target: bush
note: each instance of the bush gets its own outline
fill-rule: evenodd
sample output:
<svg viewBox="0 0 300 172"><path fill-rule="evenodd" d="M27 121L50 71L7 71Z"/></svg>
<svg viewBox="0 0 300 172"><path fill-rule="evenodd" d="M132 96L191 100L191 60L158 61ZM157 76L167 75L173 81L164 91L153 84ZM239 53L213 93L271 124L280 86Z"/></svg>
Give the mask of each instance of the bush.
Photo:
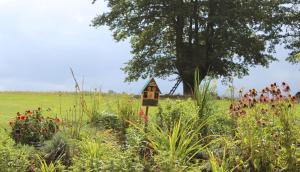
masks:
<svg viewBox="0 0 300 172"><path fill-rule="evenodd" d="M157 115L156 113L157 118L157 122L161 128L166 129L164 130L170 131L179 120L179 119L184 120L188 120L189 118L197 115L197 109L193 102L190 100L185 101L181 100L176 100L176 101L168 99L164 101L166 102L159 105Z"/></svg>
<svg viewBox="0 0 300 172"><path fill-rule="evenodd" d="M78 156L75 156L73 160L73 165L70 169L73 171L101 171L143 171L143 167L141 163L139 163L139 159L131 153L127 151L123 151L117 146L110 143L100 143L93 140L88 140L78 143L79 151Z"/></svg>
<svg viewBox="0 0 300 172"><path fill-rule="evenodd" d="M257 91L254 89L250 90L237 102L231 105L230 108L231 114L237 126L235 136L237 144L235 148L232 150L237 158L235 161L243 162L242 170L248 169L256 171L295 171L299 170L299 161L297 165L297 151L299 154L299 149L297 150L297 145L299 145L298 137L299 139L299 126L296 120L294 108L295 97L292 97L289 92L290 88L286 83L283 83L281 88L275 83L268 87L267 87L261 91L262 94L257 97Z"/></svg>
<svg viewBox="0 0 300 172"><path fill-rule="evenodd" d="M30 156L34 151L31 147L27 146L17 145L15 145L15 142L11 139L7 133L2 130L0 130L0 168L1 170L5 170L8 172L22 172L27 171L31 169Z"/></svg>
<svg viewBox="0 0 300 172"><path fill-rule="evenodd" d="M18 113L16 118L14 121L10 122L10 125L12 129L11 133L11 137L18 143L33 145L38 145L42 143L43 141L51 139L54 134L58 131L59 127L60 119L56 118L45 118L43 117L41 109L37 109L39 110L30 111L26 111L24 114Z"/></svg>
<svg viewBox="0 0 300 172"><path fill-rule="evenodd" d="M135 106L135 102L136 100L128 95L123 95L119 100L117 106L117 114L122 123L122 124L125 129L129 127L130 122L134 122L138 120L137 114L139 109L138 106Z"/></svg>
<svg viewBox="0 0 300 172"><path fill-rule="evenodd" d="M41 157L38 159L41 159L42 157L44 163L49 164L54 164L58 162L65 166L70 166L71 164L71 157L70 152L69 143L67 139L63 134L64 133L56 133L51 140L45 142L45 145L40 149L41 153Z"/></svg>
<svg viewBox="0 0 300 172"><path fill-rule="evenodd" d="M150 125L150 129L146 136L149 143L148 147L153 150L154 153L153 156L155 164L153 167L155 169L159 169L162 171L172 171L175 169L178 171L192 170L201 171L198 163L195 162L197 155L203 153L209 145L214 143L219 139L215 139L208 141L204 138L199 138L199 134L201 130L207 123L207 121L203 121L202 123L198 123L195 118L192 118L188 121L184 122L179 119L175 124L171 131L168 131L161 128L154 124Z"/></svg>
<svg viewBox="0 0 300 172"><path fill-rule="evenodd" d="M103 129L112 129L118 131L120 131L122 126L121 127L121 123L118 117L114 114L104 111L100 113L97 113L97 115L93 115L92 122L93 125L97 127L99 127Z"/></svg>

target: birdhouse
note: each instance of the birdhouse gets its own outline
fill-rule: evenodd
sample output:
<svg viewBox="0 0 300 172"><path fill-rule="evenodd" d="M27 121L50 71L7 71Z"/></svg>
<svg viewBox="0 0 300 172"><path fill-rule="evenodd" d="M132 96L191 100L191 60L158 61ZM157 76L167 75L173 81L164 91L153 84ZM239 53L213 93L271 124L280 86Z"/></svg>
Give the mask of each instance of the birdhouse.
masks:
<svg viewBox="0 0 300 172"><path fill-rule="evenodd" d="M152 78L146 83L141 92L142 104L142 106L157 106L159 97L160 97L161 92L157 85L156 81Z"/></svg>

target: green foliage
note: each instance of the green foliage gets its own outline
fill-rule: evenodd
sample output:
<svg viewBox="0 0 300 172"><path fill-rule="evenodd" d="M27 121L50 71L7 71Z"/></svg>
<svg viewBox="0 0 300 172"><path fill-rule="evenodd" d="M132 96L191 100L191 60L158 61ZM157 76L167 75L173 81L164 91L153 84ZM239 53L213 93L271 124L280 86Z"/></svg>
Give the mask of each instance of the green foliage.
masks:
<svg viewBox="0 0 300 172"><path fill-rule="evenodd" d="M194 71L198 66L200 70L202 80L210 69L210 75L217 77L223 76L228 77L235 75L242 76L248 73L248 67L255 65L268 66L270 62L276 60L274 55L275 47L284 40L288 40L295 35L298 39L299 31L299 0L272 1L266 0L255 1L243 0L236 1L230 0L211 0L207 1L193 0L177 0L173 1L161 0L147 0L143 1L133 0L108 0L107 6L111 10L96 17L93 21L95 27L106 25L112 30L114 38L119 41L131 38L132 51L133 57L127 64L123 70L128 74L127 81L132 81L151 76L164 78L174 74L183 79L184 85L187 90L193 87ZM296 34L290 35L291 32Z"/></svg>
<svg viewBox="0 0 300 172"><path fill-rule="evenodd" d="M48 165L46 161L47 160L45 160L41 157L37 155L37 157L39 161L39 166L40 166L38 170L37 168L37 171L42 172L54 172L61 171L65 168L59 163L61 162L57 161L53 163L52 162Z"/></svg>
<svg viewBox="0 0 300 172"><path fill-rule="evenodd" d="M42 114L42 111L40 109L32 112L28 111L23 115L19 113L18 113L15 121L11 122L10 122L12 129L11 135L14 140L18 143L34 145L42 143L44 140L48 140L51 139L54 134L59 130L59 125L60 119L56 118L44 118Z"/></svg>
<svg viewBox="0 0 300 172"><path fill-rule="evenodd" d="M194 159L196 155L204 151L211 144L217 140L206 143L204 142L205 138L199 138L199 133L202 127L205 126L207 121L202 122L200 124L196 122L195 118L191 118L189 121L183 122L180 120L175 124L173 128L170 132L161 128L156 125L152 124L149 133L146 135L150 143L150 148L154 150L155 153L154 156L155 163L157 164L157 168L161 169L163 171L171 171L175 169L179 171L186 169L192 168L193 166L192 160Z"/></svg>
<svg viewBox="0 0 300 172"><path fill-rule="evenodd" d="M76 155L73 160L74 164L71 168L73 172L74 171L129 171L143 171L143 166L139 162L137 158L129 152L122 152L118 146L107 143L101 143L91 140L87 140L78 144L80 152L77 157Z"/></svg>
<svg viewBox="0 0 300 172"><path fill-rule="evenodd" d="M199 71L197 68L195 71L195 75L194 98L195 96L196 105L198 109L198 120L201 121L212 117L216 111L216 105L214 105L213 98L214 89L215 88L211 87L211 80L204 80L204 81L201 85L201 81ZM204 126L201 132L202 135L205 136L208 134L208 126Z"/></svg>
<svg viewBox="0 0 300 172"><path fill-rule="evenodd" d="M227 171L225 165L226 165L224 160L224 158L220 164L218 160L212 152L209 152L210 160L209 159L210 163L212 172L225 172Z"/></svg>
<svg viewBox="0 0 300 172"><path fill-rule="evenodd" d="M200 70L196 69L195 74L195 78L194 95L198 109L198 116L200 120L204 119L212 115L213 105L213 97L214 89L215 88L211 87L211 80L204 80L204 82L202 84L201 81L199 71Z"/></svg>
<svg viewBox="0 0 300 172"><path fill-rule="evenodd" d="M137 121L137 117L138 107L135 103L136 99L135 99L129 95L124 95L119 98L117 106L117 112L118 116L122 122L122 124L124 128L128 128L129 124L129 122L132 122Z"/></svg>
<svg viewBox="0 0 300 172"><path fill-rule="evenodd" d="M122 127L121 120L115 114L104 111L93 115L92 122L93 125L99 128L104 129L112 129L118 131L120 131Z"/></svg>
<svg viewBox="0 0 300 172"><path fill-rule="evenodd" d="M84 92L79 90L76 90L75 96L74 98L74 102L73 106L70 107L66 114L63 125L64 132L69 133L70 137L75 139L79 139L81 134L81 131L85 123L84 118L86 114L90 119L92 114L89 113L85 99Z"/></svg>
<svg viewBox="0 0 300 172"><path fill-rule="evenodd" d="M295 171L299 170L299 162L297 165L297 155L300 149L297 149L299 134L299 121L297 122L295 115L295 111L293 101L296 99L293 97L281 95L289 90L286 83L282 92L274 83L270 87L263 90L260 96L260 104L256 99L256 90L254 89L244 95L238 104L231 105L232 114L237 123L235 138L237 142L236 147L232 148L235 153L231 153L231 155L236 154L237 160L243 162L242 170L248 169L258 171Z"/></svg>
<svg viewBox="0 0 300 172"><path fill-rule="evenodd" d="M192 116L196 116L197 114L197 108L191 100L175 100L165 99L164 102L159 105L157 114L155 115L157 119L157 123L158 123L160 127L168 131L171 131L176 123L180 120L179 119L183 120L187 120Z"/></svg>
<svg viewBox="0 0 300 172"><path fill-rule="evenodd" d="M38 149L32 147L15 144L14 140L9 137L10 131L5 132L0 129L0 169L7 169L7 171L88 171L215 171L299 171L300 167L300 139L299 132L300 116L299 105L293 103L294 98L284 92L282 99L278 94L278 100L271 102L271 92L268 101L259 103L259 96L254 106L248 101L249 97L241 102L237 101L240 109L228 108L230 101L209 99L201 97L199 103L204 102L203 109L213 109L204 115L203 120L199 120L199 107L194 99L180 100L162 99L158 108L150 108L149 112L148 131L144 132L144 124L137 114L138 100L123 95L103 96L104 106L98 101L99 106L92 120L86 116L82 119L82 126L79 137L74 138L69 132L63 132L69 129L72 120L68 120L63 131L56 134L49 140L44 142L43 146ZM204 126L208 126L209 132L205 138L202 133ZM201 95L205 92L204 81L200 87ZM120 135L126 139L125 145L120 139ZM88 105L92 105L92 101L87 101ZM40 159L34 156L36 154L40 155ZM106 105L113 107L108 110ZM249 103L244 108L243 103ZM210 116L213 118L205 118Z"/></svg>
<svg viewBox="0 0 300 172"><path fill-rule="evenodd" d="M141 144L145 137L145 133L142 131L134 127L129 127L127 130L127 134L126 134L128 146L127 149L134 152L134 153L138 153L140 148L140 144Z"/></svg>
<svg viewBox="0 0 300 172"><path fill-rule="evenodd" d="M0 168L1 170L5 170L8 172L22 172L26 171L31 168L30 167L31 164L29 159L31 154L35 151L32 147L19 145L15 145L15 142L9 137L8 133L4 132L1 128L0 130Z"/></svg>
<svg viewBox="0 0 300 172"><path fill-rule="evenodd" d="M60 164L67 166L69 166L71 163L71 157L69 144L70 144L68 140L64 134L60 132L53 136L54 137L50 140L45 142L45 144L40 149L40 153L42 157L43 161L44 161L48 164L54 164L60 162Z"/></svg>

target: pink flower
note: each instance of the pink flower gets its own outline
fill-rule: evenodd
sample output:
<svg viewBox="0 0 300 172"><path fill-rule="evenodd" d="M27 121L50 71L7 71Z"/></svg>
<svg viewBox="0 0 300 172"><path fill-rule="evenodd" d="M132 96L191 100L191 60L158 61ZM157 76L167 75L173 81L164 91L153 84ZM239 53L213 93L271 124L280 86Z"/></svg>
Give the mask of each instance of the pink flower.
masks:
<svg viewBox="0 0 300 172"><path fill-rule="evenodd" d="M146 122L148 122L149 118L148 117L145 113L143 109L141 108L139 112L139 116L142 118L144 118L142 119Z"/></svg>

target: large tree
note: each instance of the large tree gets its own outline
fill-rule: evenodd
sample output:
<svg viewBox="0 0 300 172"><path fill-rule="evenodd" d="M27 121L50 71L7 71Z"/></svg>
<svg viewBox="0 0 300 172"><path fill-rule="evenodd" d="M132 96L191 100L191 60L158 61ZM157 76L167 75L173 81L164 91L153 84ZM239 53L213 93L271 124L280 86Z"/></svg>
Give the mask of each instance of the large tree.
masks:
<svg viewBox="0 0 300 172"><path fill-rule="evenodd" d="M275 51L275 45L279 44L287 33L283 30L292 24L291 15L297 11L298 0L182 0L107 0L107 4L111 11L98 15L93 21L93 26L98 26L107 25L113 32L114 38L118 41L125 40L130 38L132 47L132 58L123 69L128 75L126 81L134 81L140 78L155 77L165 78L171 75L177 74L183 81L184 89L184 94L189 94L194 84L194 71L198 67L201 79L208 75L215 77L222 77L236 76L240 77L247 74L249 66L260 65L265 66L277 59L272 55Z"/></svg>
<svg viewBox="0 0 300 172"><path fill-rule="evenodd" d="M290 49L291 51L290 56L286 59L289 61L295 64L296 63L300 63L300 11L298 10L294 12L294 13L290 15L289 20L290 26L287 28L286 29L288 34L285 34L285 38L286 48ZM300 5L297 6L300 8Z"/></svg>

